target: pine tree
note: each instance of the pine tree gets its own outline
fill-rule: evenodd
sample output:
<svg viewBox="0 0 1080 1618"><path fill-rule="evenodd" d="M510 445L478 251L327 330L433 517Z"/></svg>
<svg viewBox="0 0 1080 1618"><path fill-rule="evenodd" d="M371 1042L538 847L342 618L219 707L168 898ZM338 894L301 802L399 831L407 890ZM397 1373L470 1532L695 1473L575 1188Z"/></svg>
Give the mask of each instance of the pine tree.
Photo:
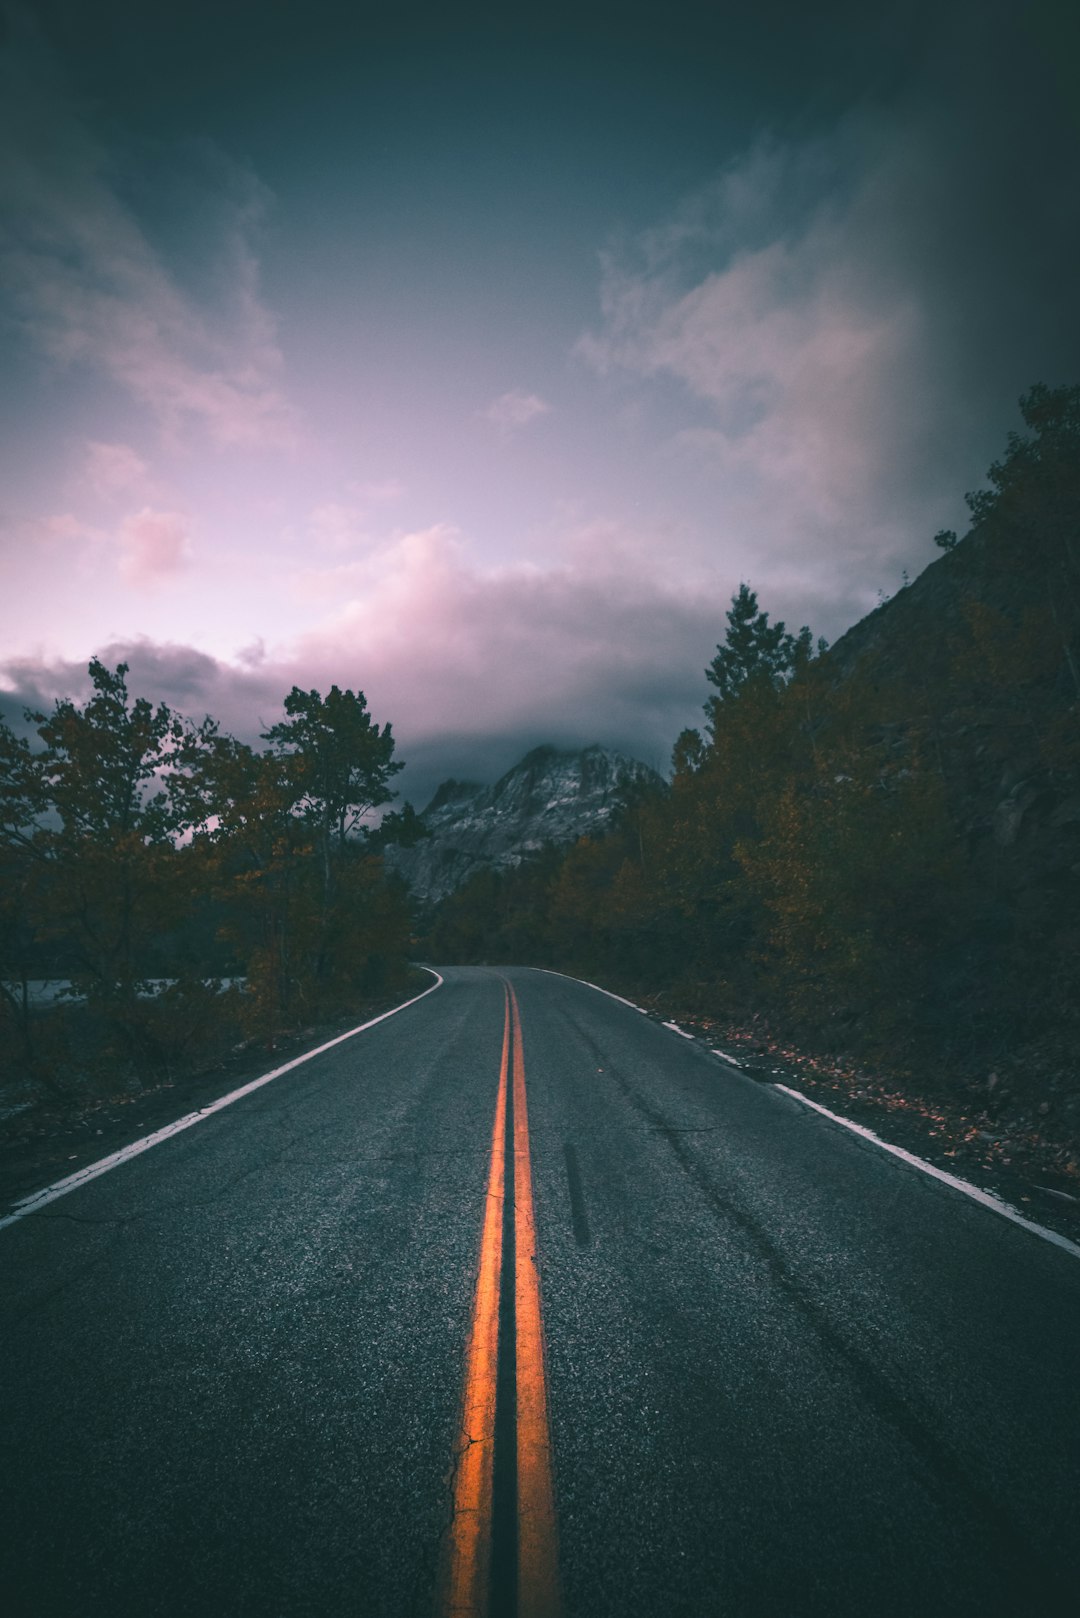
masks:
<svg viewBox="0 0 1080 1618"><path fill-rule="evenodd" d="M715 657L705 671L707 680L719 690L719 698L711 701L731 701L749 682L764 681L776 688L789 678L800 659L809 658L812 648L810 630L804 626L796 637L788 633L783 620L770 625L768 612L759 609L756 593L744 581L734 596L727 617L728 627L723 644L718 645Z"/></svg>

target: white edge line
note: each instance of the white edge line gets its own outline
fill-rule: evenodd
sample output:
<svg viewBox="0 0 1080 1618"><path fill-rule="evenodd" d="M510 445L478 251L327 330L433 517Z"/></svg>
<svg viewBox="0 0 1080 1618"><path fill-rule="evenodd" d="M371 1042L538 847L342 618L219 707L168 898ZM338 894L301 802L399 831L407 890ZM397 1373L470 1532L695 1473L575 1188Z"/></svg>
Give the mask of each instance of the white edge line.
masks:
<svg viewBox="0 0 1080 1618"><path fill-rule="evenodd" d="M217 1099L202 1109L192 1112L57 1182L16 1202L11 1213L0 1219L0 1230L33 1213L62 1196L183 1131L306 1062L409 1007L442 986L444 979L433 968L421 967L436 978L436 982L420 994L315 1048Z"/></svg>
<svg viewBox="0 0 1080 1618"><path fill-rule="evenodd" d="M664 1022L662 1026L674 1032L685 1039L692 1040L695 1036L682 1029L676 1022Z"/></svg>
<svg viewBox="0 0 1080 1618"><path fill-rule="evenodd" d="M879 1147L920 1171L960 1192L996 1213L1080 1259L1080 1246L1063 1236L1027 1218L999 1197L937 1167L902 1148L885 1141L870 1129L831 1111L819 1103L783 1084L775 1083L773 1087Z"/></svg>
<svg viewBox="0 0 1080 1618"><path fill-rule="evenodd" d="M714 1056L728 1064L742 1071L743 1067L742 1062L722 1050L718 1048L712 1048L711 1052Z"/></svg>
<svg viewBox="0 0 1080 1618"><path fill-rule="evenodd" d="M532 969L549 975L558 976L566 980L584 985L644 1015L648 1015L647 1011L633 1002L588 980L584 980L550 969L536 967Z"/></svg>

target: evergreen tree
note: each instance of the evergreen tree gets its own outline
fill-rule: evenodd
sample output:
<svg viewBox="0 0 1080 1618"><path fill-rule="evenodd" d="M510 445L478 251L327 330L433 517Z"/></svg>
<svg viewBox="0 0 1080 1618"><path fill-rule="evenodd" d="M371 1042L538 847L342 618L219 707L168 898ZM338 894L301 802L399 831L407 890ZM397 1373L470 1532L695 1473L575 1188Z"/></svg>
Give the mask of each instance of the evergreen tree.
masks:
<svg viewBox="0 0 1080 1618"><path fill-rule="evenodd" d="M810 631L805 625L796 637L788 633L783 620L770 625L768 613L759 609L756 593L745 582L740 584L727 614L728 630L705 674L720 694L712 703L730 701L749 683L760 681L777 687L788 679L800 660L811 656L812 642Z"/></svg>

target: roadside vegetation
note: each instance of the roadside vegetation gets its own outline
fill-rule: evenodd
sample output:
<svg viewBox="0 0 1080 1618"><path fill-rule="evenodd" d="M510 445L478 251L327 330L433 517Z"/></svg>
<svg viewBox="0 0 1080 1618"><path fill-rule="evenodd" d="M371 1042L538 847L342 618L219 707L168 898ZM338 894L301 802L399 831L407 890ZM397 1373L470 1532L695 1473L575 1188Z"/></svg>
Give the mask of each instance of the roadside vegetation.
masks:
<svg viewBox="0 0 1080 1618"><path fill-rule="evenodd" d="M923 1119L959 1152L1006 1164L1027 1154L1047 1179L1080 1197L1080 456L1080 389L1035 387L1021 402L1024 423L970 504L970 532L937 535L942 558L831 647L773 621L746 583L736 592L703 689L703 724L674 741L670 781L631 788L613 828L504 871L484 870L415 925L405 884L385 872L381 848L423 835L412 809L385 814L398 764L391 727L374 723L361 692L293 690L259 749L129 693L126 668L90 664L91 698L31 716L28 736L0 729L0 1112L46 1098L63 1108L180 1079L282 1044L405 988L410 953L433 961L536 963L598 980L708 1031L758 1065L796 1057L824 1088ZM36 1009L28 985L46 977L70 985L56 1008Z"/></svg>
<svg viewBox="0 0 1080 1618"><path fill-rule="evenodd" d="M783 1044L811 1054L858 1087L867 1068L894 1074L898 1090L947 1098L984 1138L1009 1153L1008 1131L1037 1130L1063 1174L1077 1176L1080 1127L1080 526L1080 389L1038 387L1020 401L1025 426L990 470L987 488L967 498L973 521L968 535L938 534L942 559L830 648L771 620L746 584L733 598L725 635L708 670L704 725L676 739L669 786L636 791L612 831L506 872L480 874L432 914L427 945L433 959L534 962L592 977L704 1022L759 1054Z"/></svg>
<svg viewBox="0 0 1080 1618"><path fill-rule="evenodd" d="M209 717L196 724L129 692L126 664L111 670L95 659L89 667L93 695L83 705L61 700L51 713L28 713L29 737L0 725L0 1080L10 1109L45 1099L64 1108L182 1078L215 1065L248 1044L272 1051L283 1039L400 989L406 981L410 920L405 888L384 874L380 850L387 840L415 834L412 811L386 814L376 831L368 817L391 801L395 742L391 727L373 722L361 692L292 690L260 750L233 739ZM55 1006L36 1006L30 985L44 978L66 985Z"/></svg>

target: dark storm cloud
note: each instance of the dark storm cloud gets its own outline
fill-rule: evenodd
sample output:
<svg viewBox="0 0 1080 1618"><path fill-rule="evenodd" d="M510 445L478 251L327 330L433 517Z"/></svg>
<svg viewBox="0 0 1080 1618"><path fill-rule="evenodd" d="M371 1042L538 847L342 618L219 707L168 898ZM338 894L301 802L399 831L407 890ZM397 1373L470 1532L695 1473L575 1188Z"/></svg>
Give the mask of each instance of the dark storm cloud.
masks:
<svg viewBox="0 0 1080 1618"><path fill-rule="evenodd" d="M918 69L883 100L864 98L829 125L795 138L763 134L671 215L605 255L602 324L578 349L601 373L680 381L706 407L699 426L678 435L682 448L716 472L719 506L755 554L755 572L771 600L794 612L801 593L832 634L867 607L876 583L924 566L934 529L963 521L962 493L979 483L1015 421L1018 395L1035 380L1068 381L1080 376L1080 342L1073 269L1080 256L1077 102L1061 69L1067 35L1051 7L967 6L944 10Z"/></svg>
<svg viewBox="0 0 1080 1618"><path fill-rule="evenodd" d="M103 644L93 655L111 669L124 662L129 666L128 691L156 704L162 702L196 722L209 714L221 721L225 729L248 740L255 740L265 717L268 724L277 720L284 691L273 677L222 662L190 646L156 644L145 638ZM49 713L57 699L67 698L83 703L93 691L86 661L24 657L6 661L0 669L5 684L0 693L0 716L15 729L25 733L24 709Z"/></svg>
<svg viewBox="0 0 1080 1618"><path fill-rule="evenodd" d="M187 192L179 195L178 180L158 153L154 185L147 184L131 154L106 147L85 121L57 61L28 12L19 10L0 64L0 207L6 224L0 234L0 267L9 329L16 328L61 367L90 366L105 374L156 417L171 436L195 423L220 447L264 445L279 448L295 444L297 428L278 384L282 361L273 320L260 298L258 262L251 247L270 198L254 176L206 141L189 141L185 148ZM183 258L174 240L166 256L145 228L156 201L158 214L184 219L189 237L188 257L205 283L192 289L173 269ZM138 214L128 194L145 190Z"/></svg>
<svg viewBox="0 0 1080 1618"><path fill-rule="evenodd" d="M747 576L773 614L833 636L932 556L933 530L963 522L962 492L980 483L1030 382L1080 379L1074 269L1080 258L1075 14L1051 4L695 6L408 10L369 6L79 6L48 0L38 15L74 80L131 122L189 134L193 107L208 138L245 153L293 212L294 323L324 288L333 312L321 340L338 355L358 308L371 329L385 320L394 363L381 375L358 343L357 375L319 374L327 415L404 377L406 440L430 375L452 404L424 419L422 460L444 483L428 510L438 517L466 503L442 430L464 408L504 429L485 438L508 454L535 448L561 499L589 512L628 511L651 477L666 482L653 530L628 544L617 522L528 565L492 565L500 523L477 498L488 566L476 562L450 522L380 540L337 532L341 490L320 504L342 567L290 566L332 615L317 631L229 664L182 645L125 637L100 653L130 660L132 688L254 740L291 684L364 688L376 718L392 720L409 767L404 789L421 802L443 773L491 779L532 744L605 742L662 763L679 728L699 716L703 676L732 589ZM129 208L101 151L67 111L20 179L37 232L18 245L23 316L58 353L75 343L165 422L196 418L219 447L289 437L273 321L261 301L246 232L266 193L247 169L230 169L215 237L243 319L199 328L201 303L164 249L170 208ZM81 663L9 663L10 707L86 690ZM356 277L385 237L395 282L412 282L404 319L381 283L357 292ZM183 534L146 527L146 556L181 573ZM445 373L430 371L418 324L432 319L430 348L461 337ZM556 357L549 375L521 365L521 342L537 333ZM310 273L338 206L358 224ZM563 357L596 291L603 305L573 367ZM95 421L102 476L133 470ZM621 218L598 285L586 282L591 252ZM650 424L636 440L612 427L623 410ZM464 374L500 346L497 381ZM478 458L474 480L486 493L504 470ZM520 558L532 513L503 552ZM481 313L462 337L449 310ZM453 302L453 255L469 298ZM529 262L527 288L503 268ZM546 284L574 285L565 306ZM344 304L331 297L343 262Z"/></svg>

